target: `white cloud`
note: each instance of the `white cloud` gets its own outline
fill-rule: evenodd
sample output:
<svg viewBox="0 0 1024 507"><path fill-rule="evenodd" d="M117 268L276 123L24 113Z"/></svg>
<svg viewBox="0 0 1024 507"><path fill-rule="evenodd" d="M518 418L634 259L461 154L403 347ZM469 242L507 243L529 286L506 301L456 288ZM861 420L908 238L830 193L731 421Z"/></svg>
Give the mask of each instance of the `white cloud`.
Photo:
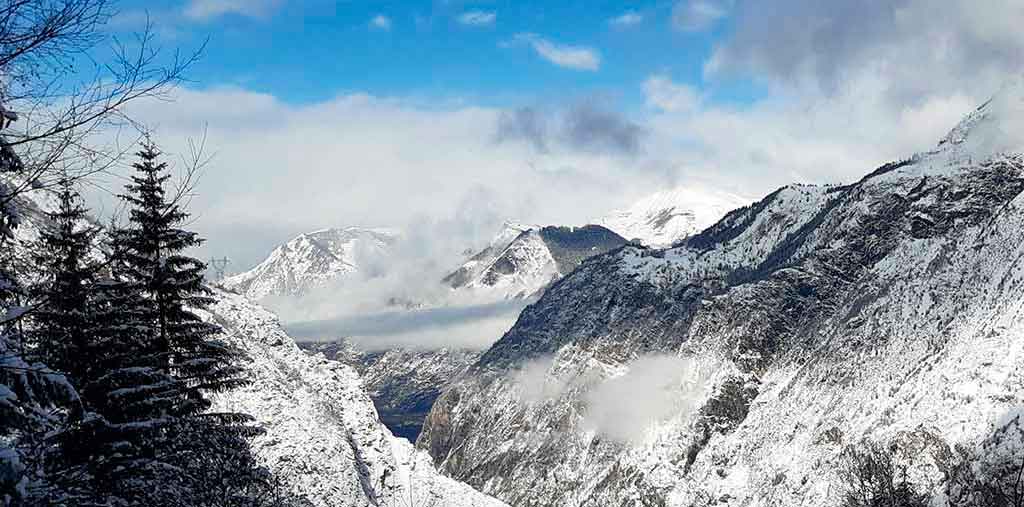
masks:
<svg viewBox="0 0 1024 507"><path fill-rule="evenodd" d="M566 68L585 71L595 71L599 69L601 64L601 57L597 50L583 46L577 46L558 44L533 33L522 33L515 36L516 41L529 44L539 56L555 65Z"/></svg>
<svg viewBox="0 0 1024 507"><path fill-rule="evenodd" d="M378 14L371 19L369 23L370 27L376 29L388 31L392 28L392 21L389 17L382 14Z"/></svg>
<svg viewBox="0 0 1024 507"><path fill-rule="evenodd" d="M458 15L457 21L461 24L469 26L490 26L495 24L496 20L496 12L491 12L475 10L465 12L459 16Z"/></svg>
<svg viewBox="0 0 1024 507"><path fill-rule="evenodd" d="M696 32L708 29L718 21L728 15L728 6L721 0L682 0L674 6L672 16L673 25L678 29L689 32Z"/></svg>
<svg viewBox="0 0 1024 507"><path fill-rule="evenodd" d="M991 94L1006 78L1024 71L1024 32L1018 29L1024 22L1024 4L1017 0L994 0L980 4L967 0L903 0L895 6L887 2L864 2L857 0L836 0L828 2L808 2L804 0L780 0L771 2L739 2L734 14L735 25L727 39L721 41L705 67L708 78L735 77L755 79L773 87L773 92L784 91L796 94L842 95L855 88L867 86L890 101L893 107L901 107L937 96L961 93L977 96Z"/></svg>
<svg viewBox="0 0 1024 507"><path fill-rule="evenodd" d="M319 103L292 106L266 94L235 88L201 90L179 89L174 100L137 102L128 112L153 127L155 136L168 153L187 153L186 138L199 136L208 124L207 146L214 159L206 169L191 208L198 216L194 226L208 241L199 253L203 257L226 255L234 260L233 270L245 269L262 260L273 247L303 232L334 226L375 226L435 232L439 223L453 222L434 238L422 237L420 244L430 260L448 255L445 266L431 268L435 274L452 267L464 249L484 245L505 218L543 224L578 224L627 204L669 181L659 165L637 159L646 138L632 135L638 127L596 107L565 111L565 121L540 152L529 142L499 142L499 126L508 112L494 108L442 104L350 94ZM113 209L108 193L97 193L107 211ZM100 183L117 194L120 179Z"/></svg>
<svg viewBox="0 0 1024 507"><path fill-rule="evenodd" d="M571 379L558 376L554 370L554 356L548 355L525 362L511 373L511 380L518 390L519 398L522 403L529 404L541 403L555 399L563 395L566 389L570 384Z"/></svg>
<svg viewBox="0 0 1024 507"><path fill-rule="evenodd" d="M660 424L670 419L688 420L707 399L712 386L709 380L715 369L681 357L668 355L652 355L640 357L622 367L624 371L619 375L600 382L584 394L586 406L583 423L601 434L621 442L639 444Z"/></svg>
<svg viewBox="0 0 1024 507"><path fill-rule="evenodd" d="M642 15L634 11L627 11L621 15L611 19L608 21L611 26L618 28L625 28L634 26L640 24L644 19Z"/></svg>
<svg viewBox="0 0 1024 507"><path fill-rule="evenodd" d="M693 87L687 85L674 83L670 78L662 75L656 75L648 78L643 84L646 106L668 112L693 112L700 104L700 95Z"/></svg>
<svg viewBox="0 0 1024 507"><path fill-rule="evenodd" d="M883 163L906 157L918 151L929 149L957 123L961 117L985 100L956 93L936 95L923 103L894 108L879 91L863 83L837 96L803 95L795 98L786 95L765 99L744 107L716 105L706 106L686 115L656 114L643 124L652 132L647 150L664 155L676 163L677 173L685 179L704 179L721 188L728 188L731 179L747 188L731 188L738 193L757 195L787 183L850 183Z"/></svg>
<svg viewBox="0 0 1024 507"><path fill-rule="evenodd" d="M251 17L261 17L267 15L281 4L283 0L190 0L184 11L185 16L192 19L204 21L224 15L233 14Z"/></svg>

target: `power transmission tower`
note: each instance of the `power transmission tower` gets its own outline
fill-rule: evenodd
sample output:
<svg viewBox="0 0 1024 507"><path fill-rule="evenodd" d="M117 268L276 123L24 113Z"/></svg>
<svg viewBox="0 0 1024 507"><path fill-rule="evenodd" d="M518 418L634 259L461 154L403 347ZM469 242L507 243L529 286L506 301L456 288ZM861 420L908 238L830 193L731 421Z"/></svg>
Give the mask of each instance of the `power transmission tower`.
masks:
<svg viewBox="0 0 1024 507"><path fill-rule="evenodd" d="M222 280L225 276L226 268L230 264L230 260L227 257L223 257L219 259L215 258L211 258L209 262L210 267L212 268L214 272L215 280L218 281Z"/></svg>

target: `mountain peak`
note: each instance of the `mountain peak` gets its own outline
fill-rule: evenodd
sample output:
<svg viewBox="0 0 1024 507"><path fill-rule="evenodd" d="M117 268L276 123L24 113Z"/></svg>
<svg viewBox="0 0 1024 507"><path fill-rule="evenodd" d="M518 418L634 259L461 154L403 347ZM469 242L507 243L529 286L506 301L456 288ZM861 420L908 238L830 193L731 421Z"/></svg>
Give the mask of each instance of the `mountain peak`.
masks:
<svg viewBox="0 0 1024 507"><path fill-rule="evenodd" d="M970 113L939 142L940 150L956 149L977 158L987 158L1000 153L1024 151L1024 75L1005 83L1000 90L987 101Z"/></svg>
<svg viewBox="0 0 1024 507"><path fill-rule="evenodd" d="M723 217L728 211L748 205L752 200L729 193L700 186L688 185L661 190L638 201L628 208L614 211L595 222L614 231L628 240L638 240L645 245L655 247L667 247L708 227Z"/></svg>
<svg viewBox="0 0 1024 507"><path fill-rule="evenodd" d="M241 292L256 300L272 295L301 295L313 288L325 285L341 277L347 276L359 271L359 255L383 256L397 239L397 232L390 229L354 227L328 228L301 234L274 249L266 260L250 270L225 279L223 286Z"/></svg>

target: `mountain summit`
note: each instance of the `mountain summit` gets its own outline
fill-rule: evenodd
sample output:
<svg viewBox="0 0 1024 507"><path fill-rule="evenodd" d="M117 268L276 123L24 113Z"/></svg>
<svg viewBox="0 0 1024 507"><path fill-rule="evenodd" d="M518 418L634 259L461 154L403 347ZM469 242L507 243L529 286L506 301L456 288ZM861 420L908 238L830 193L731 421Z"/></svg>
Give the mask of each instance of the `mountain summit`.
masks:
<svg viewBox="0 0 1024 507"><path fill-rule="evenodd" d="M703 230L720 219L729 211L750 204L750 200L725 192L694 186L684 186L657 192L640 200L625 210L614 211L594 222L614 231L628 240L637 241L644 245L654 247L667 247Z"/></svg>
<svg viewBox="0 0 1024 507"><path fill-rule="evenodd" d="M221 285L257 300L273 295L282 296L300 296L315 288L321 287L360 272L363 260L375 261L386 255L398 237L396 232L388 229L376 229L350 227L341 229L325 229L301 235L274 249L267 259L249 271L226 278Z"/></svg>

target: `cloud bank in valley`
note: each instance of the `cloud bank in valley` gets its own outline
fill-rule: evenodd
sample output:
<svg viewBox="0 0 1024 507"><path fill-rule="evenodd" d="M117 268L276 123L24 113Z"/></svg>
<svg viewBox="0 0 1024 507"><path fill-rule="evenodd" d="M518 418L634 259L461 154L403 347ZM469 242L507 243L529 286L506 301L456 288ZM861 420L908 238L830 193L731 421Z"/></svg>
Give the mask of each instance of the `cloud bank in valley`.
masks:
<svg viewBox="0 0 1024 507"><path fill-rule="evenodd" d="M593 367L584 371L561 371L556 356L546 356L529 361L510 373L510 379L523 404L541 404L555 401L564 396L578 396L581 401L582 428L618 442L638 444L652 436L659 425L670 419L690 420L714 389L714 377L720 366L674 355L656 354L639 356L621 365Z"/></svg>

